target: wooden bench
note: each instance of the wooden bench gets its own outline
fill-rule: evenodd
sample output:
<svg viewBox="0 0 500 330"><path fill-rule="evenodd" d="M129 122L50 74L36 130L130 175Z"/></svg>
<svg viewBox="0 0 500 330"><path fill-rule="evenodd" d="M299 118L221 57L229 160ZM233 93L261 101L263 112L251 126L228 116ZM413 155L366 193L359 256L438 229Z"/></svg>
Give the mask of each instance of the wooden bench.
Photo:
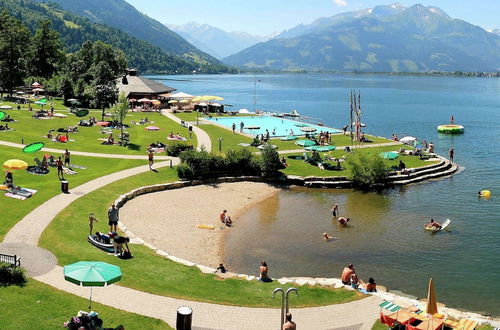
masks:
<svg viewBox="0 0 500 330"><path fill-rule="evenodd" d="M14 265L15 267L19 267L21 263L20 262L21 258L16 256L17 255L12 255L0 254L0 262L8 263Z"/></svg>

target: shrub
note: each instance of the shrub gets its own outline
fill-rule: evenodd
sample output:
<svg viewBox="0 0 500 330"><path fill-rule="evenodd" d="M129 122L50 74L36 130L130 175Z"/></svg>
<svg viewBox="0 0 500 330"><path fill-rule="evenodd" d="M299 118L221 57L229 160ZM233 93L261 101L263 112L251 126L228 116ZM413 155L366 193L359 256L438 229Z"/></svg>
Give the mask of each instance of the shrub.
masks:
<svg viewBox="0 0 500 330"><path fill-rule="evenodd" d="M0 262L0 286L8 286L12 285L23 286L27 281L23 270L10 264Z"/></svg>
<svg viewBox="0 0 500 330"><path fill-rule="evenodd" d="M183 163L176 167L177 173L180 178L189 179L195 179L194 174L194 173L190 167L186 164Z"/></svg>
<svg viewBox="0 0 500 330"><path fill-rule="evenodd" d="M346 165L349 172L348 179L352 181L356 185L363 187L370 187L384 182L387 176L388 170L384 162L377 154L358 152L353 152L346 158Z"/></svg>
<svg viewBox="0 0 500 330"><path fill-rule="evenodd" d="M167 155L175 157L179 156L181 152L188 150L192 150L193 149L193 145L182 142L176 142L172 144L167 146L167 151L166 149Z"/></svg>
<svg viewBox="0 0 500 330"><path fill-rule="evenodd" d="M263 176L275 176L278 172L283 166L280 160L278 152L269 145L267 145L262 152L261 163L260 168Z"/></svg>

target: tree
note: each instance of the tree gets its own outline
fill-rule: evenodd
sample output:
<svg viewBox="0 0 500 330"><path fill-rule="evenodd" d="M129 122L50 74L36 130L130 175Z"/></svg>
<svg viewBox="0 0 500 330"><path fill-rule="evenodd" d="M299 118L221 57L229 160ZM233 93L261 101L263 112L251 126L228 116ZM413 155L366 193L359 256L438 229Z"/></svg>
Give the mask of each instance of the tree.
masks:
<svg viewBox="0 0 500 330"><path fill-rule="evenodd" d="M59 33L50 29L51 22L47 20L39 22L39 27L31 39L31 58L30 62L31 66L30 70L32 75L48 79L56 72L65 59L62 49L62 44Z"/></svg>
<svg viewBox="0 0 500 330"><path fill-rule="evenodd" d="M271 176L276 175L279 170L283 167L281 161L280 163L279 155L277 151L271 147L268 143L264 149L263 149L262 153L261 166L260 166L263 176Z"/></svg>
<svg viewBox="0 0 500 330"><path fill-rule="evenodd" d="M118 101L113 107L112 110L114 117L114 119L118 121L120 124L120 133L121 131L120 138L122 141L123 137L123 121L130 108L129 103L124 93L123 92L119 94ZM121 144L124 145L124 143Z"/></svg>
<svg viewBox="0 0 500 330"><path fill-rule="evenodd" d="M27 28L22 25L20 21L10 16L5 9L0 14L0 83L5 91L6 89L11 96L15 87L23 83L23 78L26 74L27 52L30 34Z"/></svg>
<svg viewBox="0 0 500 330"><path fill-rule="evenodd" d="M387 168L383 160L376 154L368 152L355 151L346 158L346 165L349 172L348 179L352 181L356 185L363 187L371 187L384 182L387 176Z"/></svg>

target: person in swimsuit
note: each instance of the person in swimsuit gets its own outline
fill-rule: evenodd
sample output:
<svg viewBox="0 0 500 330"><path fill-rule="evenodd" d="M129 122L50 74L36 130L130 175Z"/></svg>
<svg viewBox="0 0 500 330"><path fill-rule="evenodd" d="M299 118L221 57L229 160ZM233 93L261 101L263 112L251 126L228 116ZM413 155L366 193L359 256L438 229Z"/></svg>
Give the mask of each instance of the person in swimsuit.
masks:
<svg viewBox="0 0 500 330"><path fill-rule="evenodd" d="M65 148L64 159L64 165L68 167L70 167L70 153L67 148L66 150Z"/></svg>
<svg viewBox="0 0 500 330"><path fill-rule="evenodd" d="M64 180L63 166L63 162L60 156L59 156L57 161L56 162L57 169L58 173L58 177L60 180Z"/></svg>
<svg viewBox="0 0 500 330"><path fill-rule="evenodd" d="M154 161L154 157L152 148L150 148L149 147L148 152L149 169L152 170L152 168Z"/></svg>
<svg viewBox="0 0 500 330"><path fill-rule="evenodd" d="M261 261L261 265L259 268L260 278L259 276L259 281L266 282L272 282L272 281L268 276L268 268L267 263L263 260Z"/></svg>
<svg viewBox="0 0 500 330"><path fill-rule="evenodd" d="M222 223L224 223L226 226L231 227L232 225L232 221L230 216L228 215L227 214L227 210L223 210L223 211L220 215L220 219Z"/></svg>
<svg viewBox="0 0 500 330"><path fill-rule="evenodd" d="M214 273L217 273L219 271L222 273L226 273L227 271L225 267L221 262L219 265L219 267L217 267Z"/></svg>
<svg viewBox="0 0 500 330"><path fill-rule="evenodd" d="M371 276L368 281L368 283L363 282L362 280L360 281L362 286L364 287L367 292L377 292L376 285L376 284L373 278Z"/></svg>
<svg viewBox="0 0 500 330"><path fill-rule="evenodd" d="M92 235L93 227L93 223L96 222L100 222L95 218L93 213L90 213L89 216L89 223L90 231L90 235Z"/></svg>
<svg viewBox="0 0 500 330"><path fill-rule="evenodd" d="M285 322L282 327L282 330L296 330L296 323L292 321L292 314L288 312L287 314L286 312Z"/></svg>
<svg viewBox="0 0 500 330"><path fill-rule="evenodd" d="M338 223L343 226L346 226L347 224L350 220L350 218L339 217L338 219Z"/></svg>
<svg viewBox="0 0 500 330"><path fill-rule="evenodd" d="M350 264L344 268L342 272L341 279L342 283L345 285L350 285L351 275L354 274L355 274L355 269L353 264Z"/></svg>
<svg viewBox="0 0 500 330"><path fill-rule="evenodd" d="M440 230L442 227L440 223L436 222L432 219L431 218L429 223L425 225L425 228L435 229L436 230Z"/></svg>
<svg viewBox="0 0 500 330"><path fill-rule="evenodd" d="M332 208L331 210L332 214L333 217L337 217L338 213L338 204L335 204Z"/></svg>
<svg viewBox="0 0 500 330"><path fill-rule="evenodd" d="M334 238L334 237L329 235L325 232L324 234L323 232L322 238L328 241L329 240Z"/></svg>

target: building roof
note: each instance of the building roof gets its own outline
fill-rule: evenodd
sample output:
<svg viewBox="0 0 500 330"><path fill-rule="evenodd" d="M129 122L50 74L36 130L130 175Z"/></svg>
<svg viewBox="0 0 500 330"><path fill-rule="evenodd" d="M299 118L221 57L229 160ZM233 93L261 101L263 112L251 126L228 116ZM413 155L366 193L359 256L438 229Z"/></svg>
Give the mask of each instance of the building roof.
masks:
<svg viewBox="0 0 500 330"><path fill-rule="evenodd" d="M126 77L128 84L123 84L123 78L117 79L117 87L120 93L124 92L127 97L130 94L156 94L169 93L176 90L176 89L162 84L153 80L144 77L132 75L127 75Z"/></svg>

